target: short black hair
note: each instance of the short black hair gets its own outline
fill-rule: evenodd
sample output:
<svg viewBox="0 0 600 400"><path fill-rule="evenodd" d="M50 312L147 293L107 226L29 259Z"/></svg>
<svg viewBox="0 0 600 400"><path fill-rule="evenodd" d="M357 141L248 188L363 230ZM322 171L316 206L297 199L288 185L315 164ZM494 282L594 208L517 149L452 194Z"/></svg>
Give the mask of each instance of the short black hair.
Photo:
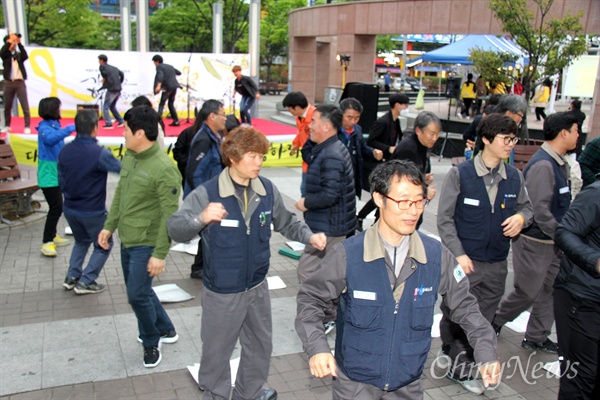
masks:
<svg viewBox="0 0 600 400"><path fill-rule="evenodd" d="M159 62L157 63L161 64L163 63L163 59L162 56L161 56L157 54L152 57L152 61L155 62Z"/></svg>
<svg viewBox="0 0 600 400"><path fill-rule="evenodd" d="M363 107L359 100L355 98L350 97L345 99L341 101L339 105L342 112L342 115L346 110L350 109L354 110L362 114L363 110Z"/></svg>
<svg viewBox="0 0 600 400"><path fill-rule="evenodd" d="M39 105L38 112L39 116L45 120L61 120L60 111L61 102L59 98L55 97L48 97L40 100Z"/></svg>
<svg viewBox="0 0 600 400"><path fill-rule="evenodd" d="M582 105L582 102L578 99L574 99L573 101L572 99L571 106L576 110L580 110Z"/></svg>
<svg viewBox="0 0 600 400"><path fill-rule="evenodd" d="M335 131L339 130L342 120L343 115L340 108L334 105L330 104L322 104L317 107L315 111L321 113L321 119L329 121L332 125Z"/></svg>
<svg viewBox="0 0 600 400"><path fill-rule="evenodd" d="M211 113L218 114L219 110L219 109L224 107L222 102L218 100L212 99L211 99L204 102L199 112L199 116L201 117L202 121L206 120Z"/></svg>
<svg viewBox="0 0 600 400"><path fill-rule="evenodd" d="M369 177L371 195L376 192L384 195L388 195L391 189L391 185L393 177L397 177L399 179L405 178L413 184L421 186L423 190L423 195L426 196L427 190L424 175L413 161L403 160L396 160L398 159L378 164Z"/></svg>
<svg viewBox="0 0 600 400"><path fill-rule="evenodd" d="M392 109L394 107L396 103L405 104L409 104L409 97L402 93L397 93L390 96L389 97L389 104Z"/></svg>
<svg viewBox="0 0 600 400"><path fill-rule="evenodd" d="M132 107L145 106L153 107L152 106L152 104L150 100L145 96L142 95L137 97L131 102Z"/></svg>
<svg viewBox="0 0 600 400"><path fill-rule="evenodd" d="M158 126L160 118L157 112L150 107L146 106L138 106L130 109L125 113L124 118L130 130L134 133L140 129L144 131L146 138L150 141L156 141L158 134Z"/></svg>
<svg viewBox="0 0 600 400"><path fill-rule="evenodd" d="M498 113L493 113L488 115L481 120L476 130L477 140L477 147L480 149L484 148L483 138L485 138L491 143L498 134L504 135L505 134L509 134L518 135L518 127L515 121L507 115Z"/></svg>
<svg viewBox="0 0 600 400"><path fill-rule="evenodd" d="M290 107L294 108L298 106L303 109L308 107L308 101L305 95L301 92L290 92L284 98L282 103L285 108Z"/></svg>
<svg viewBox="0 0 600 400"><path fill-rule="evenodd" d="M547 141L551 141L555 139L563 129L570 131L573 126L578 124L578 120L572 113L568 112L558 112L547 116L543 123L543 127L544 139Z"/></svg>
<svg viewBox="0 0 600 400"><path fill-rule="evenodd" d="M76 131L78 135L83 135L90 136L91 134L98 125L98 115L96 111L92 110L82 110L77 112L75 119L75 123Z"/></svg>
<svg viewBox="0 0 600 400"><path fill-rule="evenodd" d="M103 54L100 54L98 57L99 60L101 60L106 63L108 60L107 56Z"/></svg>

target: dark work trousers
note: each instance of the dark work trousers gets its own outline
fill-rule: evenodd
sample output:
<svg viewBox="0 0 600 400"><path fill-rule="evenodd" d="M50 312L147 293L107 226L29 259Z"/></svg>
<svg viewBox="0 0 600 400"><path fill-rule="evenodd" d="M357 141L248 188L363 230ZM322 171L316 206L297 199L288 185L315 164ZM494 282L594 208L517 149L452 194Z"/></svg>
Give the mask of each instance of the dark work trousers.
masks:
<svg viewBox="0 0 600 400"><path fill-rule="evenodd" d="M45 188L41 188L44 196L48 204L49 208L46 219L43 235L43 243L52 242L57 233L57 225L63 211L63 196L59 187L49 187Z"/></svg>
<svg viewBox="0 0 600 400"><path fill-rule="evenodd" d="M332 390L333 400L423 400L423 389L419 379L401 388L394 391L384 391L372 385L353 381L351 380L338 368L337 372L338 376L333 381Z"/></svg>
<svg viewBox="0 0 600 400"><path fill-rule="evenodd" d="M10 127L11 121L12 108L15 96L16 96L23 110L24 120L24 127L30 127L30 113L28 101L26 84L24 80L4 80L4 106L5 126Z"/></svg>
<svg viewBox="0 0 600 400"><path fill-rule="evenodd" d="M477 299L481 314L491 323L499 303L504 293L507 273L507 261L492 263L479 262L473 260L474 271L467 275L469 279L470 291ZM452 361L452 365L457 367L453 372L455 377L460 378L474 378L478 370L474 363L473 349L469 344L467 337L461 326L453 322L444 314L440 322L440 333L442 341L448 351L448 355Z"/></svg>
<svg viewBox="0 0 600 400"><path fill-rule="evenodd" d="M538 122L542 120L541 119L542 117L545 121L546 116L545 111L545 107L536 107L535 110L536 119Z"/></svg>
<svg viewBox="0 0 600 400"><path fill-rule="evenodd" d="M161 98L159 104L158 110L158 114L162 117L163 112L165 103L168 101L168 107L171 119L175 122L179 122L176 109L174 105L177 89L166 91L162 91Z"/></svg>
<svg viewBox="0 0 600 400"><path fill-rule="evenodd" d="M191 267L191 272L200 271L202 270L203 264L203 263L202 240L199 240L198 245L197 254L194 258L194 262Z"/></svg>
<svg viewBox="0 0 600 400"><path fill-rule="evenodd" d="M524 337L529 341L540 343L546 340L551 332L551 328L554 321L553 306L553 285L559 269L562 252L553 244L537 242L521 235L512 241L513 264L514 272L514 290L501 302L493 322L502 327L507 322L512 321L524 311L531 307L531 313Z"/></svg>
<svg viewBox="0 0 600 400"><path fill-rule="evenodd" d="M224 294L216 293L204 288L201 294L202 307L201 328L202 354L198 380L200 388L204 390L203 399L225 400L230 398L231 381L230 359L239 337L241 348L241 357L233 391L233 399L247 400L256 399L267 381L272 350L272 324L270 294L266 280L256 287L240 293Z"/></svg>
<svg viewBox="0 0 600 400"><path fill-rule="evenodd" d="M470 98L463 98L464 107L462 111L466 116L469 116L469 113L471 109L473 102L476 99Z"/></svg>
<svg viewBox="0 0 600 400"><path fill-rule="evenodd" d="M600 369L598 365L600 358L600 303L595 303L589 300L574 296L568 291L558 287L554 293L554 309L559 347L559 356L561 360L561 374L558 400L584 399L588 400L600 399Z"/></svg>

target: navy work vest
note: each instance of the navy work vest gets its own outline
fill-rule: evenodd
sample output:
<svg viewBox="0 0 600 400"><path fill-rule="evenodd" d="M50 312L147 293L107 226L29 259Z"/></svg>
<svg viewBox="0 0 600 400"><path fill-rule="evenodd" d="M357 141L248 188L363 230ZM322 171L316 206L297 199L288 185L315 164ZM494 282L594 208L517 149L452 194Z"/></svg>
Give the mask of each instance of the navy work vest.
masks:
<svg viewBox="0 0 600 400"><path fill-rule="evenodd" d="M540 161L544 160L549 161L552 166L554 175L554 191L550 207L550 211L559 224L569 207L571 196L568 181L558 163L543 149L539 149L532 157L523 172L526 177L531 166ZM531 226L527 229L523 230L523 234L534 238L546 240L554 240L542 231L536 222L535 215Z"/></svg>
<svg viewBox="0 0 600 400"><path fill-rule="evenodd" d="M503 234L502 222L507 218L515 214L521 183L517 169L505 164L507 179L502 179L498 185L498 190L493 209L490 202L486 186L482 178L478 177L474 163L474 158L465 162L457 165L460 178L460 190L455 209L454 218L457 234L466 253L473 260L490 263L506 260L509 251L511 239Z"/></svg>
<svg viewBox="0 0 600 400"><path fill-rule="evenodd" d="M441 271L441 247L440 243L419 233L425 248L427 259L427 265L417 263L413 260L416 269L405 282L405 288L398 304L394 299L385 261L382 257L369 263L364 262L364 232L343 241L347 254L347 291L342 294L338 305L335 356L337 364L351 380L372 385L381 389L391 391L405 386L421 377L431 342L431 330Z"/></svg>
<svg viewBox="0 0 600 400"><path fill-rule="evenodd" d="M105 212L107 173L99 169L99 159L103 148L98 145L94 138L83 136L78 136L75 140L65 146L59 156L59 161L64 168L61 168L63 181L61 183L65 199L63 204L66 208L82 212L90 213L97 212Z"/></svg>
<svg viewBox="0 0 600 400"><path fill-rule="evenodd" d="M274 203L273 191L271 182L265 178L259 177L267 192L266 196L252 196L259 203L252 215L247 227L237 199L234 195L223 198L219 197L218 176L203 184L208 192L209 202L217 202L222 203L228 213L226 219L238 221L238 227L224 227L219 223L213 223L209 225L202 231L203 267L203 283L205 287L214 292L221 293L236 293L245 291L257 285L263 281L268 273L270 256L269 242L271 235L272 212Z"/></svg>

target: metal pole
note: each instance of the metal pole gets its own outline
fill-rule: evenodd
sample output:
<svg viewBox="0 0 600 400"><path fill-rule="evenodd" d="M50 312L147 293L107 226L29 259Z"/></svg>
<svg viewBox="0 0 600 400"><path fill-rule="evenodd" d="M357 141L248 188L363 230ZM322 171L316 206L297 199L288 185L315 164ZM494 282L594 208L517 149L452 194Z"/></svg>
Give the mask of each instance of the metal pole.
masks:
<svg viewBox="0 0 600 400"><path fill-rule="evenodd" d="M249 42L250 64L250 75L254 80L258 88L259 85L260 59L260 18L261 0L250 0L249 25ZM254 116L258 116L258 102L255 102L252 108L251 114Z"/></svg>
<svg viewBox="0 0 600 400"><path fill-rule="evenodd" d="M121 16L121 50L127 52L131 51L131 19L130 0L120 0Z"/></svg>
<svg viewBox="0 0 600 400"><path fill-rule="evenodd" d="M25 7L24 1L17 1L16 4L17 32L22 35L21 39L21 43L25 46L29 44L28 36L28 32L26 20Z"/></svg>
<svg viewBox="0 0 600 400"><path fill-rule="evenodd" d="M213 4L213 53L217 54L221 54L223 50L223 2L219 1Z"/></svg>
<svg viewBox="0 0 600 400"><path fill-rule="evenodd" d="M148 1L136 1L137 31L137 51L144 52L149 52L149 40L148 11Z"/></svg>

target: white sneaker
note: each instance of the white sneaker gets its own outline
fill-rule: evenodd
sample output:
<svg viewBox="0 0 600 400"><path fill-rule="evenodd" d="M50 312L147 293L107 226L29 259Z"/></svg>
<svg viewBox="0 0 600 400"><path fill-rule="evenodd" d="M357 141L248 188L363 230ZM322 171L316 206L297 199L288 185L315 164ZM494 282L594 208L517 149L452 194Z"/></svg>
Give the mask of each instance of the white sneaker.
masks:
<svg viewBox="0 0 600 400"><path fill-rule="evenodd" d="M24 130L24 134L31 134L31 129L29 127L25 127Z"/></svg>
<svg viewBox="0 0 600 400"><path fill-rule="evenodd" d="M8 126L3 127L0 131L0 133L6 133L10 132L10 127Z"/></svg>
<svg viewBox="0 0 600 400"><path fill-rule="evenodd" d="M329 334L335 327L336 325L335 321L329 321L325 323L324 322L325 334L325 335Z"/></svg>

